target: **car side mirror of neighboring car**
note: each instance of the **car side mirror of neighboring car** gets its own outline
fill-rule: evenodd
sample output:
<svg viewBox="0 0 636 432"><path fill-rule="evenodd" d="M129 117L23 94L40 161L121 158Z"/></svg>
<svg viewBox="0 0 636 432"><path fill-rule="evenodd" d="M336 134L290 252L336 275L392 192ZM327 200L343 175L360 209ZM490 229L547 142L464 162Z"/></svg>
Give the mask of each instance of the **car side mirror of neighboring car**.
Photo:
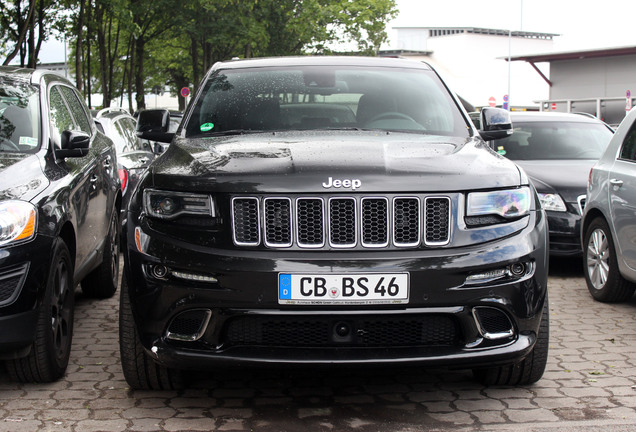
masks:
<svg viewBox="0 0 636 432"><path fill-rule="evenodd" d="M480 120L481 128L479 132L483 139L487 141L501 139L510 136L513 132L513 127L509 111L499 108L484 107L481 111Z"/></svg>
<svg viewBox="0 0 636 432"><path fill-rule="evenodd" d="M170 114L168 110L162 109L156 109L154 110L144 110L139 113L137 124L137 134L140 138L158 142L170 143L174 136L174 132L168 132L170 121Z"/></svg>
<svg viewBox="0 0 636 432"><path fill-rule="evenodd" d="M62 159L70 157L82 157L87 155L90 147L90 136L88 133L81 131L64 130L61 135L61 148L56 150L55 154L57 158Z"/></svg>

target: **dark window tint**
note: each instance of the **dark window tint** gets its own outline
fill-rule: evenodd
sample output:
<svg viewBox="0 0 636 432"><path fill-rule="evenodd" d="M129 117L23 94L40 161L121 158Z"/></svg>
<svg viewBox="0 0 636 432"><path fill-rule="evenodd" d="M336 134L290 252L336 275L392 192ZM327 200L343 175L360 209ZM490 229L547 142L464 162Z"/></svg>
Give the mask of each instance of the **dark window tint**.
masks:
<svg viewBox="0 0 636 432"><path fill-rule="evenodd" d="M611 130L601 123L565 122L529 122L517 121L513 119L514 133L509 137L494 142L496 151L510 159L515 160L560 159L599 159L603 153L612 136Z"/></svg>
<svg viewBox="0 0 636 432"><path fill-rule="evenodd" d="M74 90L69 87L61 86L59 88L67 102L76 123L80 130L89 134L93 133L92 132L88 114L83 104Z"/></svg>
<svg viewBox="0 0 636 432"><path fill-rule="evenodd" d="M74 122L71 114L59 89L59 85L51 88L49 95L50 117L52 139L59 148L61 145L61 135L63 131L76 129L75 128Z"/></svg>
<svg viewBox="0 0 636 432"><path fill-rule="evenodd" d="M621 159L636 161L636 123L634 123L628 133L622 145L620 156Z"/></svg>
<svg viewBox="0 0 636 432"><path fill-rule="evenodd" d="M0 151L13 152L32 152L38 150L40 143L40 135L39 94L36 87L26 84L5 79L0 85Z"/></svg>
<svg viewBox="0 0 636 432"><path fill-rule="evenodd" d="M467 124L448 92L433 72L419 69L381 68L345 66L298 66L294 67L275 67L219 71L209 77L186 128L186 136L218 133L272 130L361 129L405 131L417 133L456 136L468 136Z"/></svg>

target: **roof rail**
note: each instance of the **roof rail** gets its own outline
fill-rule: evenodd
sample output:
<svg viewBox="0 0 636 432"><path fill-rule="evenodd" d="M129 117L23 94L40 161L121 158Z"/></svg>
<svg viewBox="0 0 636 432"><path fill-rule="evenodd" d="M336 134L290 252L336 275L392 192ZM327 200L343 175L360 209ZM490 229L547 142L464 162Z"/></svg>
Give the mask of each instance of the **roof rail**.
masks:
<svg viewBox="0 0 636 432"><path fill-rule="evenodd" d="M125 109L121 107L107 107L97 112L96 117L100 117L103 114L110 112L122 112L129 115L131 114Z"/></svg>

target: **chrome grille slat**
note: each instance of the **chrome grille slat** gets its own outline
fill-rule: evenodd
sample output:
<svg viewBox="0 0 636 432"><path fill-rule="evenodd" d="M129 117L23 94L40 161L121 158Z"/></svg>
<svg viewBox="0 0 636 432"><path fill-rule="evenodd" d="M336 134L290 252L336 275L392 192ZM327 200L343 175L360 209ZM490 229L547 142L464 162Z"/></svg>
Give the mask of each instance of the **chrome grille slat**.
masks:
<svg viewBox="0 0 636 432"><path fill-rule="evenodd" d="M361 211L362 245L366 247L386 247L388 244L389 227L388 206L388 200L382 197L361 198Z"/></svg>
<svg viewBox="0 0 636 432"><path fill-rule="evenodd" d="M260 226L259 199L252 197L233 198L232 202L232 211L233 231L234 243L240 246L256 246L260 244Z"/></svg>
<svg viewBox="0 0 636 432"><path fill-rule="evenodd" d="M297 242L300 247L307 248L319 248L324 246L325 242L324 209L324 201L319 198L298 198L296 201Z"/></svg>
<svg viewBox="0 0 636 432"><path fill-rule="evenodd" d="M354 198L338 198L329 198L329 242L332 247L339 248L348 248L355 247L357 243L357 215L356 202Z"/></svg>
<svg viewBox="0 0 636 432"><path fill-rule="evenodd" d="M265 238L265 245L272 247L288 247L292 245L292 229L291 206L291 200L288 198L266 198L264 201L264 216Z"/></svg>
<svg viewBox="0 0 636 432"><path fill-rule="evenodd" d="M280 248L295 247L303 249L318 249L328 247L341 249L364 248L404 248L442 246L450 243L451 229L451 199L446 196L335 196L279 197L232 197L232 226L234 243L238 246L258 246L262 244L270 248Z"/></svg>
<svg viewBox="0 0 636 432"><path fill-rule="evenodd" d="M447 197L427 197L425 200L425 245L437 246L447 244L450 239L450 218L449 214L450 208L450 199Z"/></svg>

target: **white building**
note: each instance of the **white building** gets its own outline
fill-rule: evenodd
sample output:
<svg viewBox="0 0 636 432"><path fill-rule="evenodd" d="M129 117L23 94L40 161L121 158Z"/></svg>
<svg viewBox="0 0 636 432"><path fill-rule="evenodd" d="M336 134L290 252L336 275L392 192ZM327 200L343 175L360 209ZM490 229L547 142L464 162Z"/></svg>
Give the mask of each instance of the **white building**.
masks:
<svg viewBox="0 0 636 432"><path fill-rule="evenodd" d="M398 55L430 63L444 79L454 92L476 107L488 105L493 97L497 106L502 106L504 95L509 95L509 101L512 107L529 107L538 108L537 100L547 99L549 94L549 86L531 64L522 62L508 62L508 57L517 57L531 53L552 51L553 39L557 34L491 29L467 27L396 27L397 37L394 50L380 52L380 55ZM549 75L549 65L541 64L541 72L545 75Z"/></svg>

